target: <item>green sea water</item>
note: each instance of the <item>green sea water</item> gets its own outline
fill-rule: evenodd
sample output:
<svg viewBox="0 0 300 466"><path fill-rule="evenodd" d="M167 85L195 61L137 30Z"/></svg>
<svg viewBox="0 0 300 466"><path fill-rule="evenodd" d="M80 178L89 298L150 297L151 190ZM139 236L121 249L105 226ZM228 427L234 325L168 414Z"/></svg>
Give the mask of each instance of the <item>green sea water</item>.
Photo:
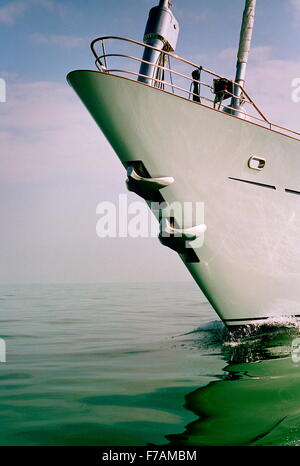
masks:
<svg viewBox="0 0 300 466"><path fill-rule="evenodd" d="M135 445L296 445L300 445L300 362L291 357L292 343L299 335L298 326L292 322L284 325L275 322L269 329L250 330L230 336L218 319L211 307L193 283L180 284L12 285L0 286L0 336L6 344L6 362L0 362L0 445Z"/></svg>

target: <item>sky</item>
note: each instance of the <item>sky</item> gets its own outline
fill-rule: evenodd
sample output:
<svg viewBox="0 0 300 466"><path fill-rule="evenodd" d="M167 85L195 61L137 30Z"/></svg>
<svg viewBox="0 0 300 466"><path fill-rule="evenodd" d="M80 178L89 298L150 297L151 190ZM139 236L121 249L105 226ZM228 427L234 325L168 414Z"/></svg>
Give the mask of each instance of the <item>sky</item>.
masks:
<svg viewBox="0 0 300 466"><path fill-rule="evenodd" d="M164 247L154 238L99 238L96 234L96 205L102 201L117 202L119 193L126 193L124 170L110 146L64 78L68 72L75 69L94 69L94 62L88 45L95 36L116 35L142 40L149 9L156 4L156 0L0 0L0 41L2 45L0 67L0 78L6 81L6 103L0 101L0 283L51 283L179 281L191 280L189 274L176 254ZM299 130L300 103L292 102L292 80L300 76L300 0L257 0L257 12L248 72L247 90L264 112L274 122ZM176 53L228 77L234 77L236 54L244 0L174 0L174 13L180 24L180 34ZM131 193L129 199L134 201L138 198Z"/></svg>

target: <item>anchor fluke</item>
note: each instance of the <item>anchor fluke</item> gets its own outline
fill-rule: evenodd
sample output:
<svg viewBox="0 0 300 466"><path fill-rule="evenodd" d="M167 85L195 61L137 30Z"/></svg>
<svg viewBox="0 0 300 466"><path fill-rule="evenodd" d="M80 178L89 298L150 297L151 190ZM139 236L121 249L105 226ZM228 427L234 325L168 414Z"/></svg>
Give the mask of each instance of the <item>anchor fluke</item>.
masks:
<svg viewBox="0 0 300 466"><path fill-rule="evenodd" d="M180 239L182 238L185 241L192 241L194 240L206 231L207 228L205 224L198 225L190 228L182 229L174 228L171 224L168 218L162 218L161 223L160 221L161 230L161 234L167 236L173 236Z"/></svg>
<svg viewBox="0 0 300 466"><path fill-rule="evenodd" d="M192 242L196 240L203 235L207 228L205 224L198 225L190 228L182 229L176 228L172 226L168 218L162 218L160 222L160 230L159 239L162 244L170 248L178 253L183 255L185 260L188 262L199 262L199 260L193 249L193 245ZM199 245L195 243L195 247L198 247Z"/></svg>
<svg viewBox="0 0 300 466"><path fill-rule="evenodd" d="M175 181L173 177L164 177L148 178L140 176L136 171L132 165L127 168L127 178L126 182L128 190L134 192L144 199L150 201L156 201L158 191L170 185Z"/></svg>

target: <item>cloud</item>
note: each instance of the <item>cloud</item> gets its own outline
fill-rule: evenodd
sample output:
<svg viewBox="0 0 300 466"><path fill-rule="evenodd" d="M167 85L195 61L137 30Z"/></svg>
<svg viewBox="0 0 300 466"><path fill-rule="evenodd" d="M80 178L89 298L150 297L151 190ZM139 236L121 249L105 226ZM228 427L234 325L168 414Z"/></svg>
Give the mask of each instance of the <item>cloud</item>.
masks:
<svg viewBox="0 0 300 466"><path fill-rule="evenodd" d="M95 230L97 218L95 211L97 203L102 200L118 201L118 193L126 191L125 182L126 172L102 134L69 85L48 81L10 84L7 104L1 104L0 149L0 189L1 193L0 214L2 220L0 232L1 240L1 262L4 266L0 270L0 282L12 283L41 282L51 283L60 282L138 281L153 280L153 274L144 268L144 262L152 263L154 268L160 266L158 278L162 280L187 280L187 273L183 267L176 267L178 259L168 248L162 248L156 239L128 239L125 246L125 239L98 239ZM134 253L140 259L128 272L128 264ZM129 200L138 200L135 194L129 194ZM165 265L171 270L171 274L167 272Z"/></svg>
<svg viewBox="0 0 300 466"><path fill-rule="evenodd" d="M8 80L16 80L18 78L18 74L16 72L12 72L2 71L0 69L0 78Z"/></svg>
<svg viewBox="0 0 300 466"><path fill-rule="evenodd" d="M249 59L252 61L258 62L269 59L271 57L272 53L272 47L270 46L258 46L256 47L252 47L250 51ZM226 59L231 60L236 59L237 55L237 48L226 48L228 49L224 49L219 52L219 57L222 59Z"/></svg>
<svg viewBox="0 0 300 466"><path fill-rule="evenodd" d="M116 157L112 157L112 150L102 134L69 86L53 82L32 82L30 83L14 83L9 86L7 92L7 102L1 104L1 120L0 141L1 153L0 158L1 170L0 179L5 182L13 182L46 179L50 177L74 176L87 174L91 177L99 176L102 170L108 176L115 171L121 170L121 166Z"/></svg>
<svg viewBox="0 0 300 466"><path fill-rule="evenodd" d="M44 8L51 9L55 9L55 3L51 0L16 0L18 1L13 1L1 7L0 8L0 22L10 25L15 23L17 19L23 15L29 9L34 6L38 6Z"/></svg>
<svg viewBox="0 0 300 466"><path fill-rule="evenodd" d="M190 23L199 24L209 20L211 16L212 12L210 10L206 9L202 9L201 13L200 14L196 14L196 13L191 11L188 9L181 9L177 7L176 6L175 15L176 17L184 23Z"/></svg>
<svg viewBox="0 0 300 466"><path fill-rule="evenodd" d="M245 89L250 95L254 102L272 123L279 124L299 131L300 104L296 104L292 99L292 83L295 78L299 77L300 61L274 59L274 51L271 46L265 45L251 48L247 72ZM220 62L221 68L227 68L228 61L231 67L235 63L237 50L233 48L228 48L220 51L218 55ZM247 111L256 117L256 111L251 111L247 104Z"/></svg>
<svg viewBox="0 0 300 466"><path fill-rule="evenodd" d="M300 0L290 0L290 4L295 14L295 18L299 23L300 19Z"/></svg>
<svg viewBox="0 0 300 466"><path fill-rule="evenodd" d="M8 24L13 24L18 17L23 15L23 14L27 9L29 4L24 1L17 1L8 4L0 8L0 22Z"/></svg>
<svg viewBox="0 0 300 466"><path fill-rule="evenodd" d="M299 131L300 104L293 102L292 97L293 88L292 83L295 77L299 77L300 61L295 61L271 59L249 66L247 74L247 83L246 87L254 101L267 117L274 123L280 124L294 130Z"/></svg>
<svg viewBox="0 0 300 466"><path fill-rule="evenodd" d="M300 0L290 0L290 2L293 8L298 12L300 12Z"/></svg>
<svg viewBox="0 0 300 466"><path fill-rule="evenodd" d="M87 45L91 40L91 38L86 36L84 37L77 36L59 35L46 35L38 33L33 33L30 37L31 41L37 44L48 45L61 46L65 48L79 48Z"/></svg>

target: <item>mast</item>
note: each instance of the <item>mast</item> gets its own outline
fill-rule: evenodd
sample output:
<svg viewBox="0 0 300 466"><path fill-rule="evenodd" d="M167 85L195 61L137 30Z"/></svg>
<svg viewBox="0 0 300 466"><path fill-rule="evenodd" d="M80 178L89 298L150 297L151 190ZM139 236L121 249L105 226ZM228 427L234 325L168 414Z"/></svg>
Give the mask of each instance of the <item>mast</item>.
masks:
<svg viewBox="0 0 300 466"><path fill-rule="evenodd" d="M149 63L142 63L141 65L139 74L144 76L139 76L138 80L150 84L158 68L156 66L163 51L167 51L170 52L175 50L179 31L179 25L171 10L173 5L171 0L160 0L159 4L150 10L143 39L144 43L156 48L157 50L150 49L146 47L142 59Z"/></svg>
<svg viewBox="0 0 300 466"><path fill-rule="evenodd" d="M241 29L240 36L239 48L237 56L236 75L235 82L239 84L243 87L245 83L246 71L249 54L251 43L254 24L256 0L246 0ZM241 110L242 105L240 99L233 97L232 100L231 105L234 109ZM241 97L242 92L241 89L237 86L235 86L234 92L234 96ZM241 116L239 112L232 111L233 114Z"/></svg>

